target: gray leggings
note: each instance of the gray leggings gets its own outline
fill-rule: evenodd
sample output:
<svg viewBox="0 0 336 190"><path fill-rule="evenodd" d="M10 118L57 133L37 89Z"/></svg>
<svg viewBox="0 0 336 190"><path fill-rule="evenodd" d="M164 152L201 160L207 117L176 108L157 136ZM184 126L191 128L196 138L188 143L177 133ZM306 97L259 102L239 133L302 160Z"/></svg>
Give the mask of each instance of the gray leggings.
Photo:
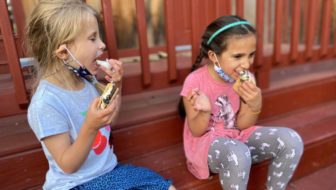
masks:
<svg viewBox="0 0 336 190"><path fill-rule="evenodd" d="M253 163L257 163L267 159L271 159L269 166L266 185L269 190L284 190L287 184L291 178L298 164L303 152L303 143L300 136L293 130L289 128L275 127L261 127L256 130L248 139L245 143L233 139L220 137L213 141L209 148L208 155L208 163L211 173L219 173L220 182L223 189L227 190L231 189L236 190L245 190L247 186L251 165Z"/></svg>

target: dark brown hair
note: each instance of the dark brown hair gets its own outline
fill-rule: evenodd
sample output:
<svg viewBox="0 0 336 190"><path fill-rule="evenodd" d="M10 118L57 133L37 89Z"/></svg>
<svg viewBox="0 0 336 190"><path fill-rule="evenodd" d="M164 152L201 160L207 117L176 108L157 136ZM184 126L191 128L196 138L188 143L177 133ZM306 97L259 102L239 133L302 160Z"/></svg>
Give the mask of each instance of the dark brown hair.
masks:
<svg viewBox="0 0 336 190"><path fill-rule="evenodd" d="M221 28L229 24L240 21L247 21L235 15L229 16L223 16L219 17L207 26L201 38L200 51L199 55L197 57L195 62L192 67L191 72L199 68L200 64L204 58L208 58L208 51L210 50L214 51L218 55L225 51L227 48L227 42L230 38L253 34L256 34L256 30L250 25L246 24L237 25L229 28L221 32L213 39L209 45L207 43L210 37L217 31ZM186 115L182 98L181 97L178 107L179 115L184 118Z"/></svg>

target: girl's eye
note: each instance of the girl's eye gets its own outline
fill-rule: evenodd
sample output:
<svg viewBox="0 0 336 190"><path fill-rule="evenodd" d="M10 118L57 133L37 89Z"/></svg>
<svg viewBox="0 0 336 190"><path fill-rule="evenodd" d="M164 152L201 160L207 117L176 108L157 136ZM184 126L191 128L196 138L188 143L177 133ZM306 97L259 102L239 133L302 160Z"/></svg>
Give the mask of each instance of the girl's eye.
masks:
<svg viewBox="0 0 336 190"><path fill-rule="evenodd" d="M242 57L242 55L241 54L238 54L233 56L235 59L238 59Z"/></svg>
<svg viewBox="0 0 336 190"><path fill-rule="evenodd" d="M89 39L92 41L95 41L96 39L97 38L93 37Z"/></svg>
<svg viewBox="0 0 336 190"><path fill-rule="evenodd" d="M251 53L249 56L250 58L254 57L255 53L255 52Z"/></svg>

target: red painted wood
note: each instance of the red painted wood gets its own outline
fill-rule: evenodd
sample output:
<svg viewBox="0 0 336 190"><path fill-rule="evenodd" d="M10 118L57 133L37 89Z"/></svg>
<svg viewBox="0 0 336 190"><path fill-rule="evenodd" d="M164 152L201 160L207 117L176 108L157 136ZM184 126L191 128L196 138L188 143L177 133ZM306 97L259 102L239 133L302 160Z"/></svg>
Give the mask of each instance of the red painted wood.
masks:
<svg viewBox="0 0 336 190"><path fill-rule="evenodd" d="M326 0L324 1L323 2L323 10L321 32L321 52L320 50L321 56L326 56L328 50L330 37L331 18L332 5L332 1L330 0Z"/></svg>
<svg viewBox="0 0 336 190"><path fill-rule="evenodd" d="M139 54L139 49L137 48L130 48L128 49L122 49L118 50L118 52L119 58L126 57L134 56L138 56ZM159 51L167 51L166 46L155 46L153 47L149 47L149 52L150 54L155 53L157 53Z"/></svg>
<svg viewBox="0 0 336 190"><path fill-rule="evenodd" d="M26 20L23 9L21 1L11 1L11 3L13 10L12 10L13 12L14 20L16 24L17 30L17 36L19 39L20 44L24 43L23 42L24 34L25 20ZM19 57L24 57L24 53L22 47L22 45L18 45L20 46L15 46L17 47L17 51L19 55Z"/></svg>
<svg viewBox="0 0 336 190"><path fill-rule="evenodd" d="M283 1L283 20L282 35L283 39L282 42L285 43L289 43L289 24L288 26L289 20L289 1Z"/></svg>
<svg viewBox="0 0 336 190"><path fill-rule="evenodd" d="M244 0L236 0L236 15L241 16L239 17L244 18Z"/></svg>
<svg viewBox="0 0 336 190"><path fill-rule="evenodd" d="M281 51L282 35L281 30L282 32L282 28L283 6L283 1L276 1L275 9L275 13L274 32L274 36L273 57L273 65L275 65L280 64L281 60Z"/></svg>
<svg viewBox="0 0 336 190"><path fill-rule="evenodd" d="M125 77L126 78L123 82L123 88L122 90L123 94L132 94L141 92L154 90L166 88L175 86L180 85L182 85L186 76L190 73L190 68L182 68L184 69L179 69L177 72L177 80L173 82L169 81L169 77L167 72L162 72L154 73L151 75L153 80L152 81L151 85L146 87L142 87L141 76L137 75L133 76Z"/></svg>
<svg viewBox="0 0 336 190"><path fill-rule="evenodd" d="M231 1L228 1L216 0L215 4L216 6L216 17L218 17L224 15L230 15L231 13Z"/></svg>
<svg viewBox="0 0 336 190"><path fill-rule="evenodd" d="M288 190L295 190L299 189L306 190L328 189L334 189L336 186L336 182L335 180L331 180L331 176L336 176L336 163L332 165L327 167L319 170L309 175L295 181L290 184Z"/></svg>
<svg viewBox="0 0 336 190"><path fill-rule="evenodd" d="M168 55L168 70L169 80L171 80L172 81L177 79L176 57L175 49L174 30L174 20L173 15L174 17L174 2L176 1L169 0L165 0L165 24L166 36L166 40Z"/></svg>
<svg viewBox="0 0 336 190"><path fill-rule="evenodd" d="M198 4L199 0L190 0L191 8L191 36L192 54L192 64L194 64L198 55L199 55L199 51L200 37L201 35L199 31L200 30L199 25L199 21L200 17L199 16L200 12L198 10Z"/></svg>
<svg viewBox="0 0 336 190"><path fill-rule="evenodd" d="M115 30L112 13L112 7L111 0L101 0L103 17L104 17L104 28L106 40L106 44L108 52L108 57L111 58L115 59L119 59L119 58L115 34Z"/></svg>
<svg viewBox="0 0 336 190"><path fill-rule="evenodd" d="M146 18L144 2L143 0L137 0L135 1L136 7L136 12L137 28L139 39L139 43L140 51L141 61L142 79L143 85L147 86L151 84L151 74L149 60L149 54L147 38L147 29Z"/></svg>
<svg viewBox="0 0 336 190"><path fill-rule="evenodd" d="M292 3L292 19L291 34L290 53L290 59L291 61L295 61L297 59L298 55L298 46L299 40L300 22L300 14L301 0L293 0Z"/></svg>
<svg viewBox="0 0 336 190"><path fill-rule="evenodd" d="M0 3L0 26L2 34L4 37L3 39L4 41L6 53L8 60L10 71L11 71L14 85L16 99L19 104L27 104L28 102L27 94L20 66L19 58L15 44L13 33L8 13L6 1L5 0L1 0Z"/></svg>
<svg viewBox="0 0 336 190"><path fill-rule="evenodd" d="M37 149L29 151L20 153L6 157L0 157L0 179L2 179L0 185L0 189L25 189L28 187L35 186L39 184L43 184L45 177L46 172L48 168L48 164L42 151L42 149Z"/></svg>
<svg viewBox="0 0 336 190"><path fill-rule="evenodd" d="M263 47L264 25L264 1L257 1L256 10L256 25L255 27L257 31L257 40L256 55L254 63L255 67L259 67L266 63L264 63L262 62L263 54Z"/></svg>
<svg viewBox="0 0 336 190"><path fill-rule="evenodd" d="M161 120L155 121L150 123L146 123L130 128L113 131L114 141L113 139L114 148L119 160L124 160L132 158L137 156L143 154L176 144L182 141L183 126L184 120L181 118L174 117L172 118L168 118Z"/></svg>
<svg viewBox="0 0 336 190"><path fill-rule="evenodd" d="M310 4L307 6L309 6L307 11L309 12L307 20L306 31L306 51L305 55L306 59L310 59L313 55L313 45L315 34L315 30L317 19L317 14L316 16L317 8L317 1L313 0L310 0L306 2Z"/></svg>

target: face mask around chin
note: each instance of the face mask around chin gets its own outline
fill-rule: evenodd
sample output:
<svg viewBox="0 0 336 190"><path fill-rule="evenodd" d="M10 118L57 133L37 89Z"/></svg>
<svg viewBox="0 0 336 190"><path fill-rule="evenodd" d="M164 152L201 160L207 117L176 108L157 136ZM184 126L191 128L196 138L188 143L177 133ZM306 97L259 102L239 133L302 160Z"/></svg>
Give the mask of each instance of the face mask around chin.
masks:
<svg viewBox="0 0 336 190"><path fill-rule="evenodd" d="M235 81L225 73L220 66L220 64L217 58L216 54L214 54L216 60L219 66L219 68L216 64L215 62L214 65L214 69L216 72L224 81L232 83L233 82Z"/></svg>
<svg viewBox="0 0 336 190"><path fill-rule="evenodd" d="M64 64L65 65L67 66L70 71L71 71L76 75L84 78L88 75L93 75L86 69L88 68L84 68L86 67L80 63L73 55L67 47L65 47L65 48L71 57L73 59L69 59L71 60L66 61L63 60ZM73 60L75 60L76 63L79 64L80 67L77 69L71 66L70 66L68 62L72 61Z"/></svg>

